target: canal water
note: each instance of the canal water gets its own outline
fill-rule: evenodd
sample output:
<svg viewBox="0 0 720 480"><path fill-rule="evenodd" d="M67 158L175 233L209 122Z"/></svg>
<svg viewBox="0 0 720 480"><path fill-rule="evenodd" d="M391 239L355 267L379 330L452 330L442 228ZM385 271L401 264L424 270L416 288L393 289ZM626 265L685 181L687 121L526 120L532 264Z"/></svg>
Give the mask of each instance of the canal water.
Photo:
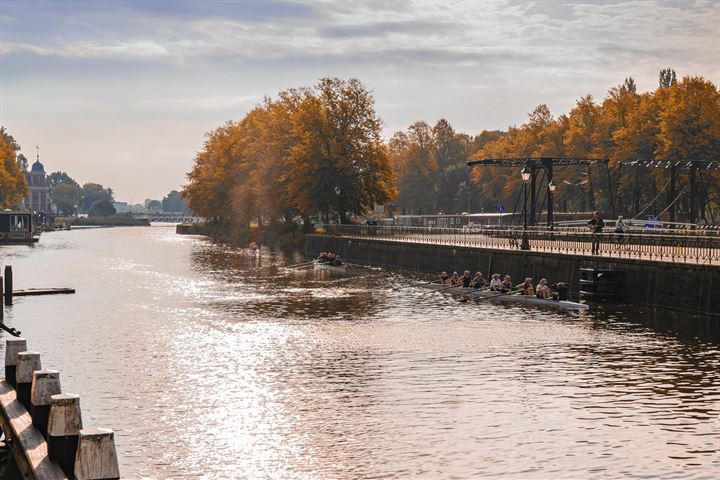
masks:
<svg viewBox="0 0 720 480"><path fill-rule="evenodd" d="M32 349L41 352L43 366L60 370L63 390L81 394L84 425L114 428L123 474L173 478L422 478L431 479L483 477L512 478L717 478L720 471L720 354L717 321L670 313L658 315L636 307L576 315L483 303L475 304L412 286L419 273L352 266L345 275L284 267L304 259L265 252L258 256L211 243L202 238L176 235L171 225L139 228L91 229L46 233L35 247L2 246L2 263L14 266L15 287L76 287L76 295L19 298L5 310L6 322L22 331Z"/></svg>

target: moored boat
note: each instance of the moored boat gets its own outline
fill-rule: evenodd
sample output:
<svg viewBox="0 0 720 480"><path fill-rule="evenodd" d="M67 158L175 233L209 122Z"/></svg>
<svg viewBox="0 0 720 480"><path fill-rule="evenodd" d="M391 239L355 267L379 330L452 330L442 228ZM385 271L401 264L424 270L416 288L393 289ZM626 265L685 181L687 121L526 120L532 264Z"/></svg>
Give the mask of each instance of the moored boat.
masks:
<svg viewBox="0 0 720 480"><path fill-rule="evenodd" d="M460 286L454 286L450 287L439 283L419 283L420 287L439 291L450 294L459 294L470 295L474 298L485 299L505 303L510 303L545 307L568 311L585 311L589 309L588 305L566 300L542 299L535 296L522 295L513 293L509 294L480 289L467 288Z"/></svg>

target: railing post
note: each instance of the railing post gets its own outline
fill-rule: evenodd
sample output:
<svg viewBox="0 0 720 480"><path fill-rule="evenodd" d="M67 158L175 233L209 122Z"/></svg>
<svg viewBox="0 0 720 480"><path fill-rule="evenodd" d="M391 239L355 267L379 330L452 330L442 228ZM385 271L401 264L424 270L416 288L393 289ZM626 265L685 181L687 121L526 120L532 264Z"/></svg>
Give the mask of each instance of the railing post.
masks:
<svg viewBox="0 0 720 480"><path fill-rule="evenodd" d="M77 480L116 480L120 478L118 460L114 440L114 432L109 429L97 428L80 430L79 439L74 464L74 478Z"/></svg>
<svg viewBox="0 0 720 480"><path fill-rule="evenodd" d="M41 433L47 441L47 429L52 400L52 396L61 393L61 389L59 375L59 371L46 369L47 370L38 370L33 373L33 377L31 393L31 415L33 424Z"/></svg>
<svg viewBox="0 0 720 480"><path fill-rule="evenodd" d="M17 353L17 363L16 378L17 384L16 388L18 401L23 405L29 413L31 410L31 392L33 376L34 371L42 369L41 364L40 356L39 352L26 351Z"/></svg>
<svg viewBox="0 0 720 480"><path fill-rule="evenodd" d="M74 394L59 394L51 396L51 405L47 431L48 452L50 459L58 463L66 475L70 478L74 478L74 471L75 459L82 422L79 396Z"/></svg>
<svg viewBox="0 0 720 480"><path fill-rule="evenodd" d="M17 356L19 352L23 352L27 350L27 340L23 338L11 338L6 339L5 358L5 379L16 389L16 380Z"/></svg>

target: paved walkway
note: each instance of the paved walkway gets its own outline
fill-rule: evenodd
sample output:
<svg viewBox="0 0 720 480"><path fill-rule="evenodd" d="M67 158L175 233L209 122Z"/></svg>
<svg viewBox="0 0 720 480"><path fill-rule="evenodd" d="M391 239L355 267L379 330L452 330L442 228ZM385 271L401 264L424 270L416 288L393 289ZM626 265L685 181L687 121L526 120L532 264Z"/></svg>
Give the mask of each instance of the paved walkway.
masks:
<svg viewBox="0 0 720 480"><path fill-rule="evenodd" d="M601 242L599 255L591 255L591 242L560 237L556 240L544 239L530 239L530 251L561 254L568 254L585 256L589 258L630 259L698 265L720 265L720 250L707 248L699 248L671 245L646 245L642 244ZM411 234L402 235L373 235L343 234L338 236L356 239L455 246L469 248L477 248L513 251L518 251L520 246L520 239L516 238L489 236L478 234Z"/></svg>

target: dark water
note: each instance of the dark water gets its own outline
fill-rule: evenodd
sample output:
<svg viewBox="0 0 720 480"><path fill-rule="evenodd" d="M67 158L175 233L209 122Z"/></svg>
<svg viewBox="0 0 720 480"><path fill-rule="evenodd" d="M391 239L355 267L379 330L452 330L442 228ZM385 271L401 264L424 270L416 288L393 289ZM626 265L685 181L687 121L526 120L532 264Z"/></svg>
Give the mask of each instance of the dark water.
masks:
<svg viewBox="0 0 720 480"><path fill-rule="evenodd" d="M281 268L303 260L264 252L260 257L211 244L200 238L175 235L173 226L46 233L37 247L1 247L3 262L14 266L16 287L73 286L76 295L16 299L16 305L6 310L6 322L22 330L31 348L41 352L44 367L60 369L64 391L80 393L85 425L114 428L123 475L151 475L157 478L466 478L490 476L504 478L714 478L720 476L720 346L717 337L719 319L694 319L684 314L646 312L638 307L596 312L581 316L481 303L474 305L412 286L413 276L405 272L354 267L345 275Z"/></svg>

